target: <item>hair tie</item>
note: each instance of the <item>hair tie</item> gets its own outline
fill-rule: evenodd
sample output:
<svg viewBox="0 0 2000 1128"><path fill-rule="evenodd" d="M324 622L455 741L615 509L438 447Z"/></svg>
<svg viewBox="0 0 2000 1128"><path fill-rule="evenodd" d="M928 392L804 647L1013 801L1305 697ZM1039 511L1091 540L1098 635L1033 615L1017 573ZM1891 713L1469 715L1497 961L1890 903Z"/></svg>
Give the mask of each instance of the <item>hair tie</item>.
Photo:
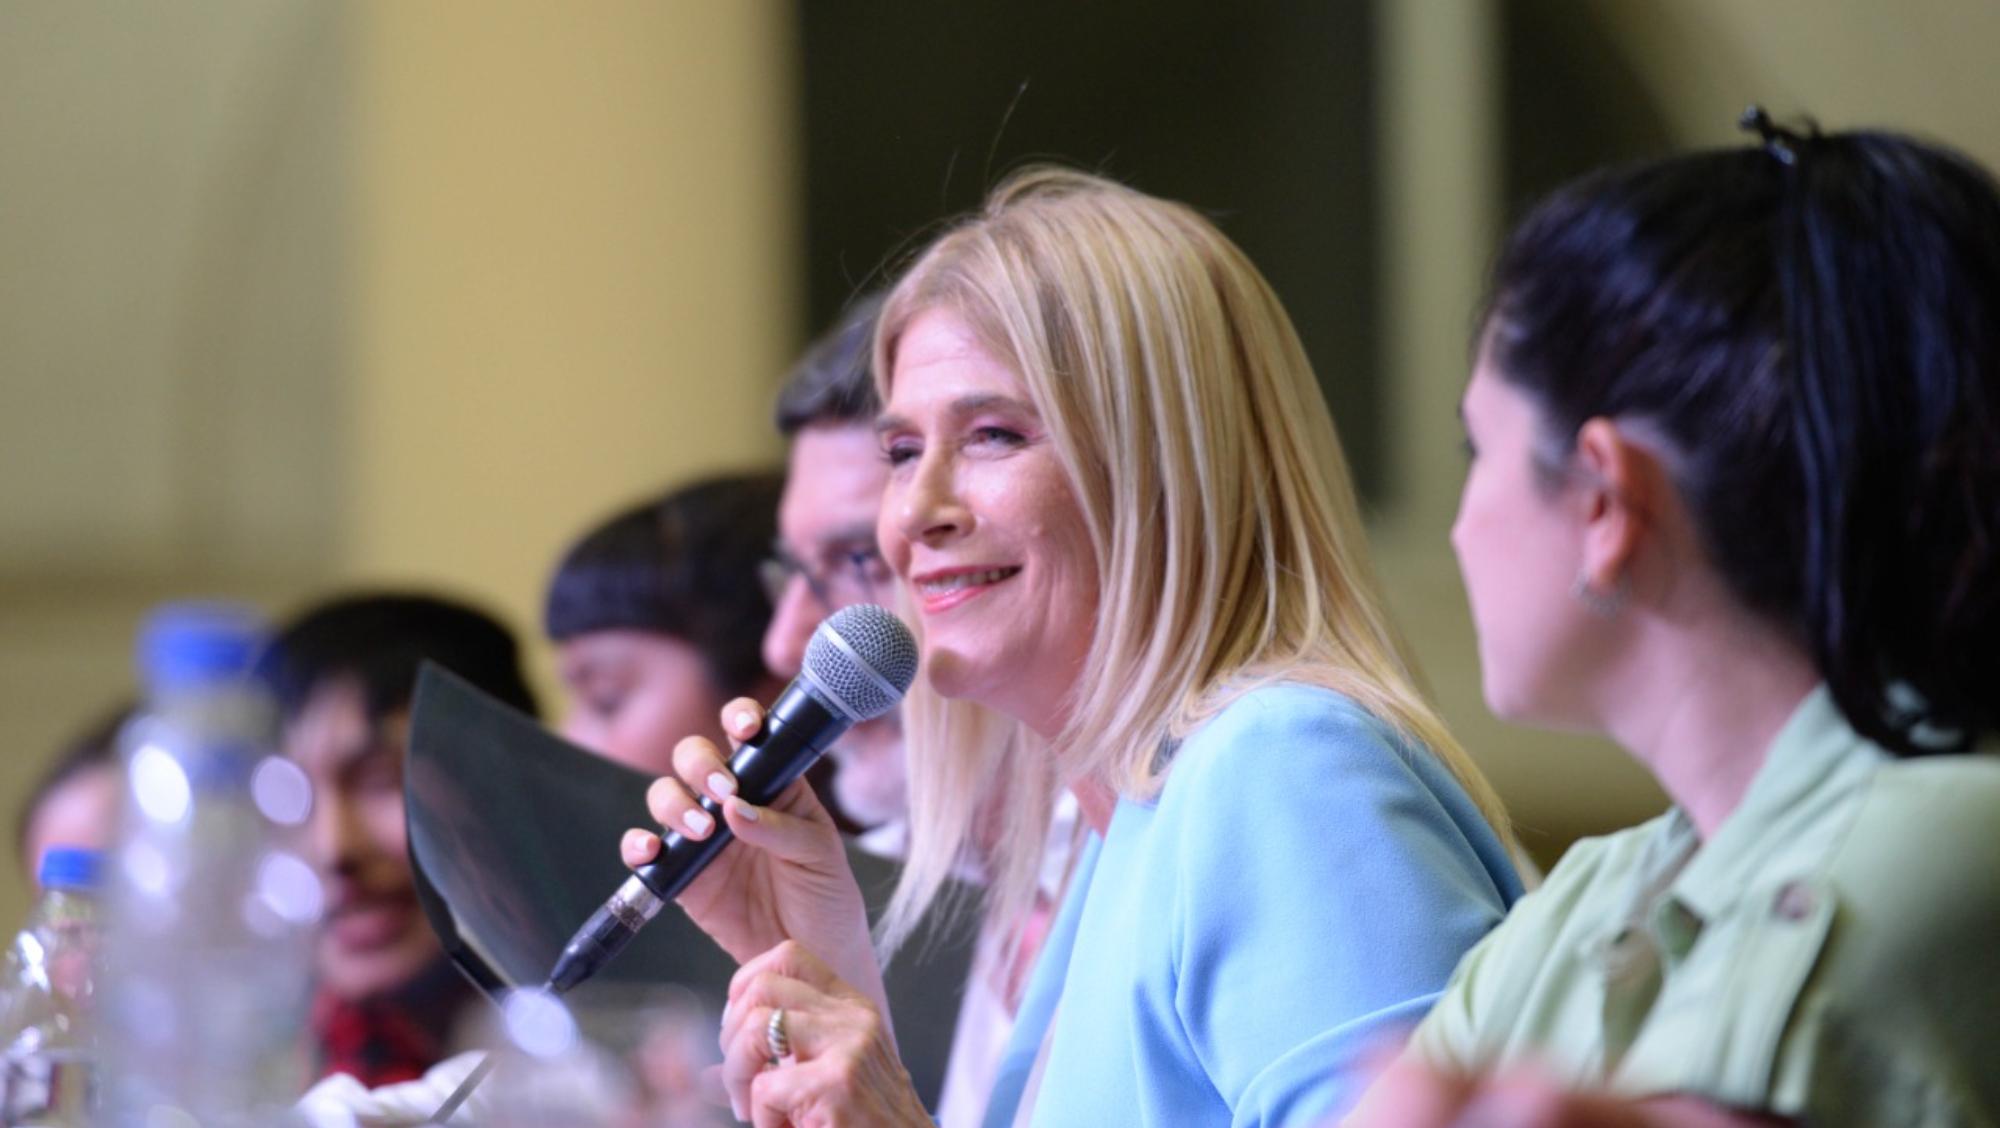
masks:
<svg viewBox="0 0 2000 1128"><path fill-rule="evenodd" d="M1739 129L1757 134L1767 152L1781 163L1789 167L1797 164L1799 152L1807 138L1799 133L1776 124L1762 105L1753 103L1746 108L1739 118Z"/></svg>

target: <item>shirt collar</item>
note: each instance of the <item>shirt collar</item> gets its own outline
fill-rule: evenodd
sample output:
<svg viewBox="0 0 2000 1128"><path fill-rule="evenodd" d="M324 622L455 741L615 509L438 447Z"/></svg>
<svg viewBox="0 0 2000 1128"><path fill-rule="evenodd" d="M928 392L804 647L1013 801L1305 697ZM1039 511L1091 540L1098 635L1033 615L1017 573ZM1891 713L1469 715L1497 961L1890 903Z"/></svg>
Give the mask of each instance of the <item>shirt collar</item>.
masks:
<svg viewBox="0 0 2000 1128"><path fill-rule="evenodd" d="M1694 844L1694 826L1682 811L1674 810L1668 833L1680 857L1692 844L1693 852L1671 886L1671 895L1704 921L1727 909L1777 861L1788 855L1819 857L1817 843L1807 840L1809 828L1828 828L1824 813L1862 781L1884 753L1856 733L1837 709L1826 686L1820 685L1804 698L1770 745L1764 761L1738 805L1705 843Z"/></svg>

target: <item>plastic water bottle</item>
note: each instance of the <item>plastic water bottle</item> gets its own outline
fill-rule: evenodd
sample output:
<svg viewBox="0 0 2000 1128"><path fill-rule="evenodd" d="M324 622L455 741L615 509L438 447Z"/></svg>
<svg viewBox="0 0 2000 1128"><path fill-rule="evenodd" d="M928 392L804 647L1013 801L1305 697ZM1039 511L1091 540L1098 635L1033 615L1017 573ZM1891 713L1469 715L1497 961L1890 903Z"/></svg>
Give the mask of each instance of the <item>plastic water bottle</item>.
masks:
<svg viewBox="0 0 2000 1128"><path fill-rule="evenodd" d="M311 934L323 908L320 884L310 866L288 847L293 827L303 824L310 804L310 786L299 769L275 756L275 706L247 674L263 638L256 618L238 608L175 604L155 613L142 632L140 654L149 705L126 731L127 803L122 840L107 864L102 1093L104 1123L119 1125L266 1125L285 1122L303 1087Z"/></svg>
<svg viewBox="0 0 2000 1128"><path fill-rule="evenodd" d="M0 1038L4 1039L4 1098L0 1100L0 1115L6 1125L54 1128L81 1128L91 1123L96 1024L91 1010L100 943L100 923L97 899L99 855L93 850L54 847L44 854L37 880L44 891L4 958L7 999L0 1015Z"/></svg>

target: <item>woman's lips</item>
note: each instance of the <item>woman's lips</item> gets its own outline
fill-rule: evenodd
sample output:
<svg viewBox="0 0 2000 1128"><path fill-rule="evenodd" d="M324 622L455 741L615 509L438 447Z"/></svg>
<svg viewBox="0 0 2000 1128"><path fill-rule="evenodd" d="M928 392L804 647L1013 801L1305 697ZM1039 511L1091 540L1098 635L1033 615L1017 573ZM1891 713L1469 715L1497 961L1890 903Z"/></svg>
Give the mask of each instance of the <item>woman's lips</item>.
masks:
<svg viewBox="0 0 2000 1128"><path fill-rule="evenodd" d="M1016 576L1022 570L1017 565L933 571L912 579L912 585L919 598L920 608L927 615L937 614L955 607Z"/></svg>

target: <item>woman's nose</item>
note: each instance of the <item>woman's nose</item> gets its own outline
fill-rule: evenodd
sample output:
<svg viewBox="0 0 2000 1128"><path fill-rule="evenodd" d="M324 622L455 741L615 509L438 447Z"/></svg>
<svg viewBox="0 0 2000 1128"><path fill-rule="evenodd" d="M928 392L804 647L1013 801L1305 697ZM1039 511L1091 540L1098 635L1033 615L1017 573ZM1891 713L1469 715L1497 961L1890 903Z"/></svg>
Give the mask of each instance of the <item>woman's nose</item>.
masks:
<svg viewBox="0 0 2000 1128"><path fill-rule="evenodd" d="M898 506L898 531L909 541L933 546L970 531L973 516L956 489L955 467L947 457L927 453L918 463Z"/></svg>

